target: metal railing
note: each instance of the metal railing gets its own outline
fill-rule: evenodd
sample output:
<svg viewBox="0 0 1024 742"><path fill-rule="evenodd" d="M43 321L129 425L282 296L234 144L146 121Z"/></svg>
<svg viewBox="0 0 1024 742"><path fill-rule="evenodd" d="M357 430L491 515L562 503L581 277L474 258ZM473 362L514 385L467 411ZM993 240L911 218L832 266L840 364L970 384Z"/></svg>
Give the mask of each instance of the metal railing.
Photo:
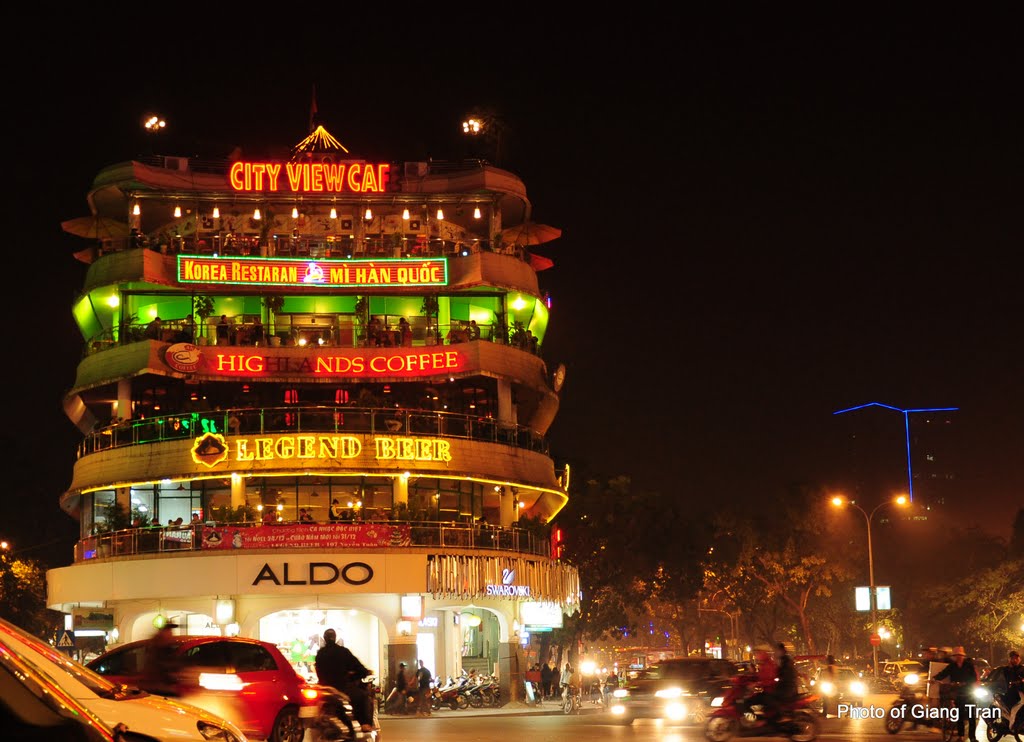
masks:
<svg viewBox="0 0 1024 742"><path fill-rule="evenodd" d="M464 321L432 326L427 330L416 326L411 338L403 344L398 326L393 324L376 332L366 332L357 326L337 325L326 325L314 331L308 327L281 330L271 333L265 326L260 329L264 338L258 345L281 347L338 347L342 348L375 347L391 348L406 347L432 347L470 342L469 327ZM109 329L90 337L84 345L83 358L110 348L148 340L167 343L195 342L197 333L211 344L234 346L253 346L257 344L254 323L231 324L227 340L217 340L216 323L208 320L204 327L190 327L182 318L165 321L157 334L149 333L147 323L134 322L126 323L117 330ZM510 346L540 356L540 347L536 338L531 338L522 327L514 327L508 330L499 324L478 326L479 340ZM277 317L276 328L282 327L282 319Z"/></svg>
<svg viewBox="0 0 1024 742"><path fill-rule="evenodd" d="M549 454L548 441L530 428L466 414L390 407L314 406L288 406L267 408L234 408L210 411L198 411L121 421L89 433L79 445L78 458L103 450L160 442L196 438L208 433L243 435L319 433L419 436L453 438L502 444L545 454Z"/></svg>
<svg viewBox="0 0 1024 742"><path fill-rule="evenodd" d="M550 542L523 528L513 527L507 528L461 523L434 521L371 521L354 522L353 528L375 523L390 526L410 526L410 547L430 547L501 551L509 551L540 556L550 556ZM263 523L249 522L211 523L162 527L140 527L102 533L79 540L75 547L75 561L142 554L195 552L202 551L203 528L224 527L239 529L261 527ZM285 522L281 524L300 527L323 528L323 523L295 523ZM288 548L318 550L324 547L316 546L292 546ZM386 548L407 548L403 546L390 546ZM334 527L345 529L343 524Z"/></svg>

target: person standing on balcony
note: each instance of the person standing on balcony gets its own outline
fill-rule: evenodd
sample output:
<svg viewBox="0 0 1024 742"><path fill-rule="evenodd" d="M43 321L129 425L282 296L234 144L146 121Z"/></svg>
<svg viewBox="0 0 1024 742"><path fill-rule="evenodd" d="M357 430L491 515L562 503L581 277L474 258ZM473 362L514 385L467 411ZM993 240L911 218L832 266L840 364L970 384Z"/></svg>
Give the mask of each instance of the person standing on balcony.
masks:
<svg viewBox="0 0 1024 742"><path fill-rule="evenodd" d="M226 314L222 314L216 328L217 345L229 345L230 327Z"/></svg>
<svg viewBox="0 0 1024 742"><path fill-rule="evenodd" d="M412 347L412 333L411 326L406 318L402 317L399 321L399 330L401 345L404 347Z"/></svg>

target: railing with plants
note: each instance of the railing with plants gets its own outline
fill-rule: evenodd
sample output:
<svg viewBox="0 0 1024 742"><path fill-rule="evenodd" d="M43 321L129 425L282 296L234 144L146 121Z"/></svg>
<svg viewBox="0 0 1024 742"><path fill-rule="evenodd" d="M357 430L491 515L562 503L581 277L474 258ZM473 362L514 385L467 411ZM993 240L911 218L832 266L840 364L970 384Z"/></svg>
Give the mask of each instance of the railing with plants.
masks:
<svg viewBox="0 0 1024 742"><path fill-rule="evenodd" d="M496 443L548 454L548 443L544 437L524 426L499 422L492 418L456 413L393 407L311 406L290 406L265 408L235 408L211 411L198 411L121 421L88 433L79 446L78 457L109 449L166 441L196 438L211 432L225 435L323 433L368 434L444 437Z"/></svg>

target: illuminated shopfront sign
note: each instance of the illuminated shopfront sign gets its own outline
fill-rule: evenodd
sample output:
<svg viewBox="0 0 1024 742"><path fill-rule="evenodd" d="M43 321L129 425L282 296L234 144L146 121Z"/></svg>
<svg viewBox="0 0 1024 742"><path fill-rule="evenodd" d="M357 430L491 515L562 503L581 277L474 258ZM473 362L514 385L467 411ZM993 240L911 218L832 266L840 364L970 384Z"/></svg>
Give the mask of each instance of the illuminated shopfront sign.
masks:
<svg viewBox="0 0 1024 742"><path fill-rule="evenodd" d="M265 581L278 585L329 585L340 581L356 586L364 585L373 579L374 573L371 566L363 562L351 562L340 566L330 562L310 562L305 564L295 565L285 562L279 575L268 563L264 564L251 585L256 586Z"/></svg>
<svg viewBox="0 0 1024 742"><path fill-rule="evenodd" d="M225 351L221 347L198 346L188 343L178 343L167 347L164 352L164 361L171 369L183 373L198 373L236 377L256 377L289 376L300 374L334 377L369 377L412 378L452 373L462 370L465 364L463 355L453 350L398 349L385 351L372 351L365 349L338 349L327 347L285 349L281 351L270 351L263 349Z"/></svg>
<svg viewBox="0 0 1024 742"><path fill-rule="evenodd" d="M379 164L355 162L335 163L291 162L260 162L238 161L232 164L227 175L232 189L241 192L300 193L384 193L390 173L390 164Z"/></svg>
<svg viewBox="0 0 1024 742"><path fill-rule="evenodd" d="M182 283L221 284L256 286L320 286L334 288L444 286L448 284L447 258L329 259L243 257L191 256L179 255L177 259L177 282Z"/></svg>
<svg viewBox="0 0 1024 742"><path fill-rule="evenodd" d="M192 448L193 461L211 468L230 459L239 462L254 462L304 460L349 460L358 458L363 452L363 439L353 435L292 435L233 437L230 441L220 434L208 433L196 439ZM452 458L450 441L427 437L371 436L373 458L379 461L420 462L450 462Z"/></svg>
<svg viewBox="0 0 1024 742"><path fill-rule="evenodd" d="M500 585L494 584L486 584L486 595L490 596L511 597L530 597L531 593L531 589L529 585L524 585L516 584L515 579L515 569L509 569L507 568L502 570L502 582Z"/></svg>

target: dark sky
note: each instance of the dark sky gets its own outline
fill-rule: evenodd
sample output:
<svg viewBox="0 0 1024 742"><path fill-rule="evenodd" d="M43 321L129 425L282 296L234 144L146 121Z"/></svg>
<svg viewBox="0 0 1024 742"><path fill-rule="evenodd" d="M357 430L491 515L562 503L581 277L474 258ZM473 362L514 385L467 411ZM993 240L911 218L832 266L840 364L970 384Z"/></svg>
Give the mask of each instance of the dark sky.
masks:
<svg viewBox="0 0 1024 742"><path fill-rule="evenodd" d="M563 26L530 12L524 21L478 17L468 5L453 19L450 11L358 11L356 15L308 10L246 30L240 21L198 13L187 30L168 17L164 34L142 19L98 20L66 16L47 36L46 65L22 51L9 60L10 186L19 215L8 257L27 261L14 288L19 326L7 353L19 436L7 446L18 473L6 502L30 501L6 522L30 542L41 539L39 523L63 519L55 500L69 481L76 437L59 408L79 353L69 309L85 270L70 256L83 242L60 231L60 220L86 214L85 192L100 167L145 151L224 156L237 144L251 154L287 150L306 134L312 84L324 125L355 154L392 160L455 159L465 152L458 124L472 108L486 108L505 123L500 164L524 178L538 221L561 227L564 237L536 250L556 261L539 279L554 301L545 359L568 367L561 412L551 432L556 458L696 501L749 501L799 482L832 488L849 485L852 466L845 439L852 429L831 413L873 400L901 408L959 406L945 434L953 500L965 504L962 523L981 523L1003 537L1024 497L1024 343L1021 283L1021 65L1008 17L938 17L770 15L631 20L624 11ZM866 413L863 437L892 424L896 442L872 475L899 489L906 478L901 415L881 410ZM170 128L160 142L143 138L138 121L151 108L166 116Z"/></svg>

